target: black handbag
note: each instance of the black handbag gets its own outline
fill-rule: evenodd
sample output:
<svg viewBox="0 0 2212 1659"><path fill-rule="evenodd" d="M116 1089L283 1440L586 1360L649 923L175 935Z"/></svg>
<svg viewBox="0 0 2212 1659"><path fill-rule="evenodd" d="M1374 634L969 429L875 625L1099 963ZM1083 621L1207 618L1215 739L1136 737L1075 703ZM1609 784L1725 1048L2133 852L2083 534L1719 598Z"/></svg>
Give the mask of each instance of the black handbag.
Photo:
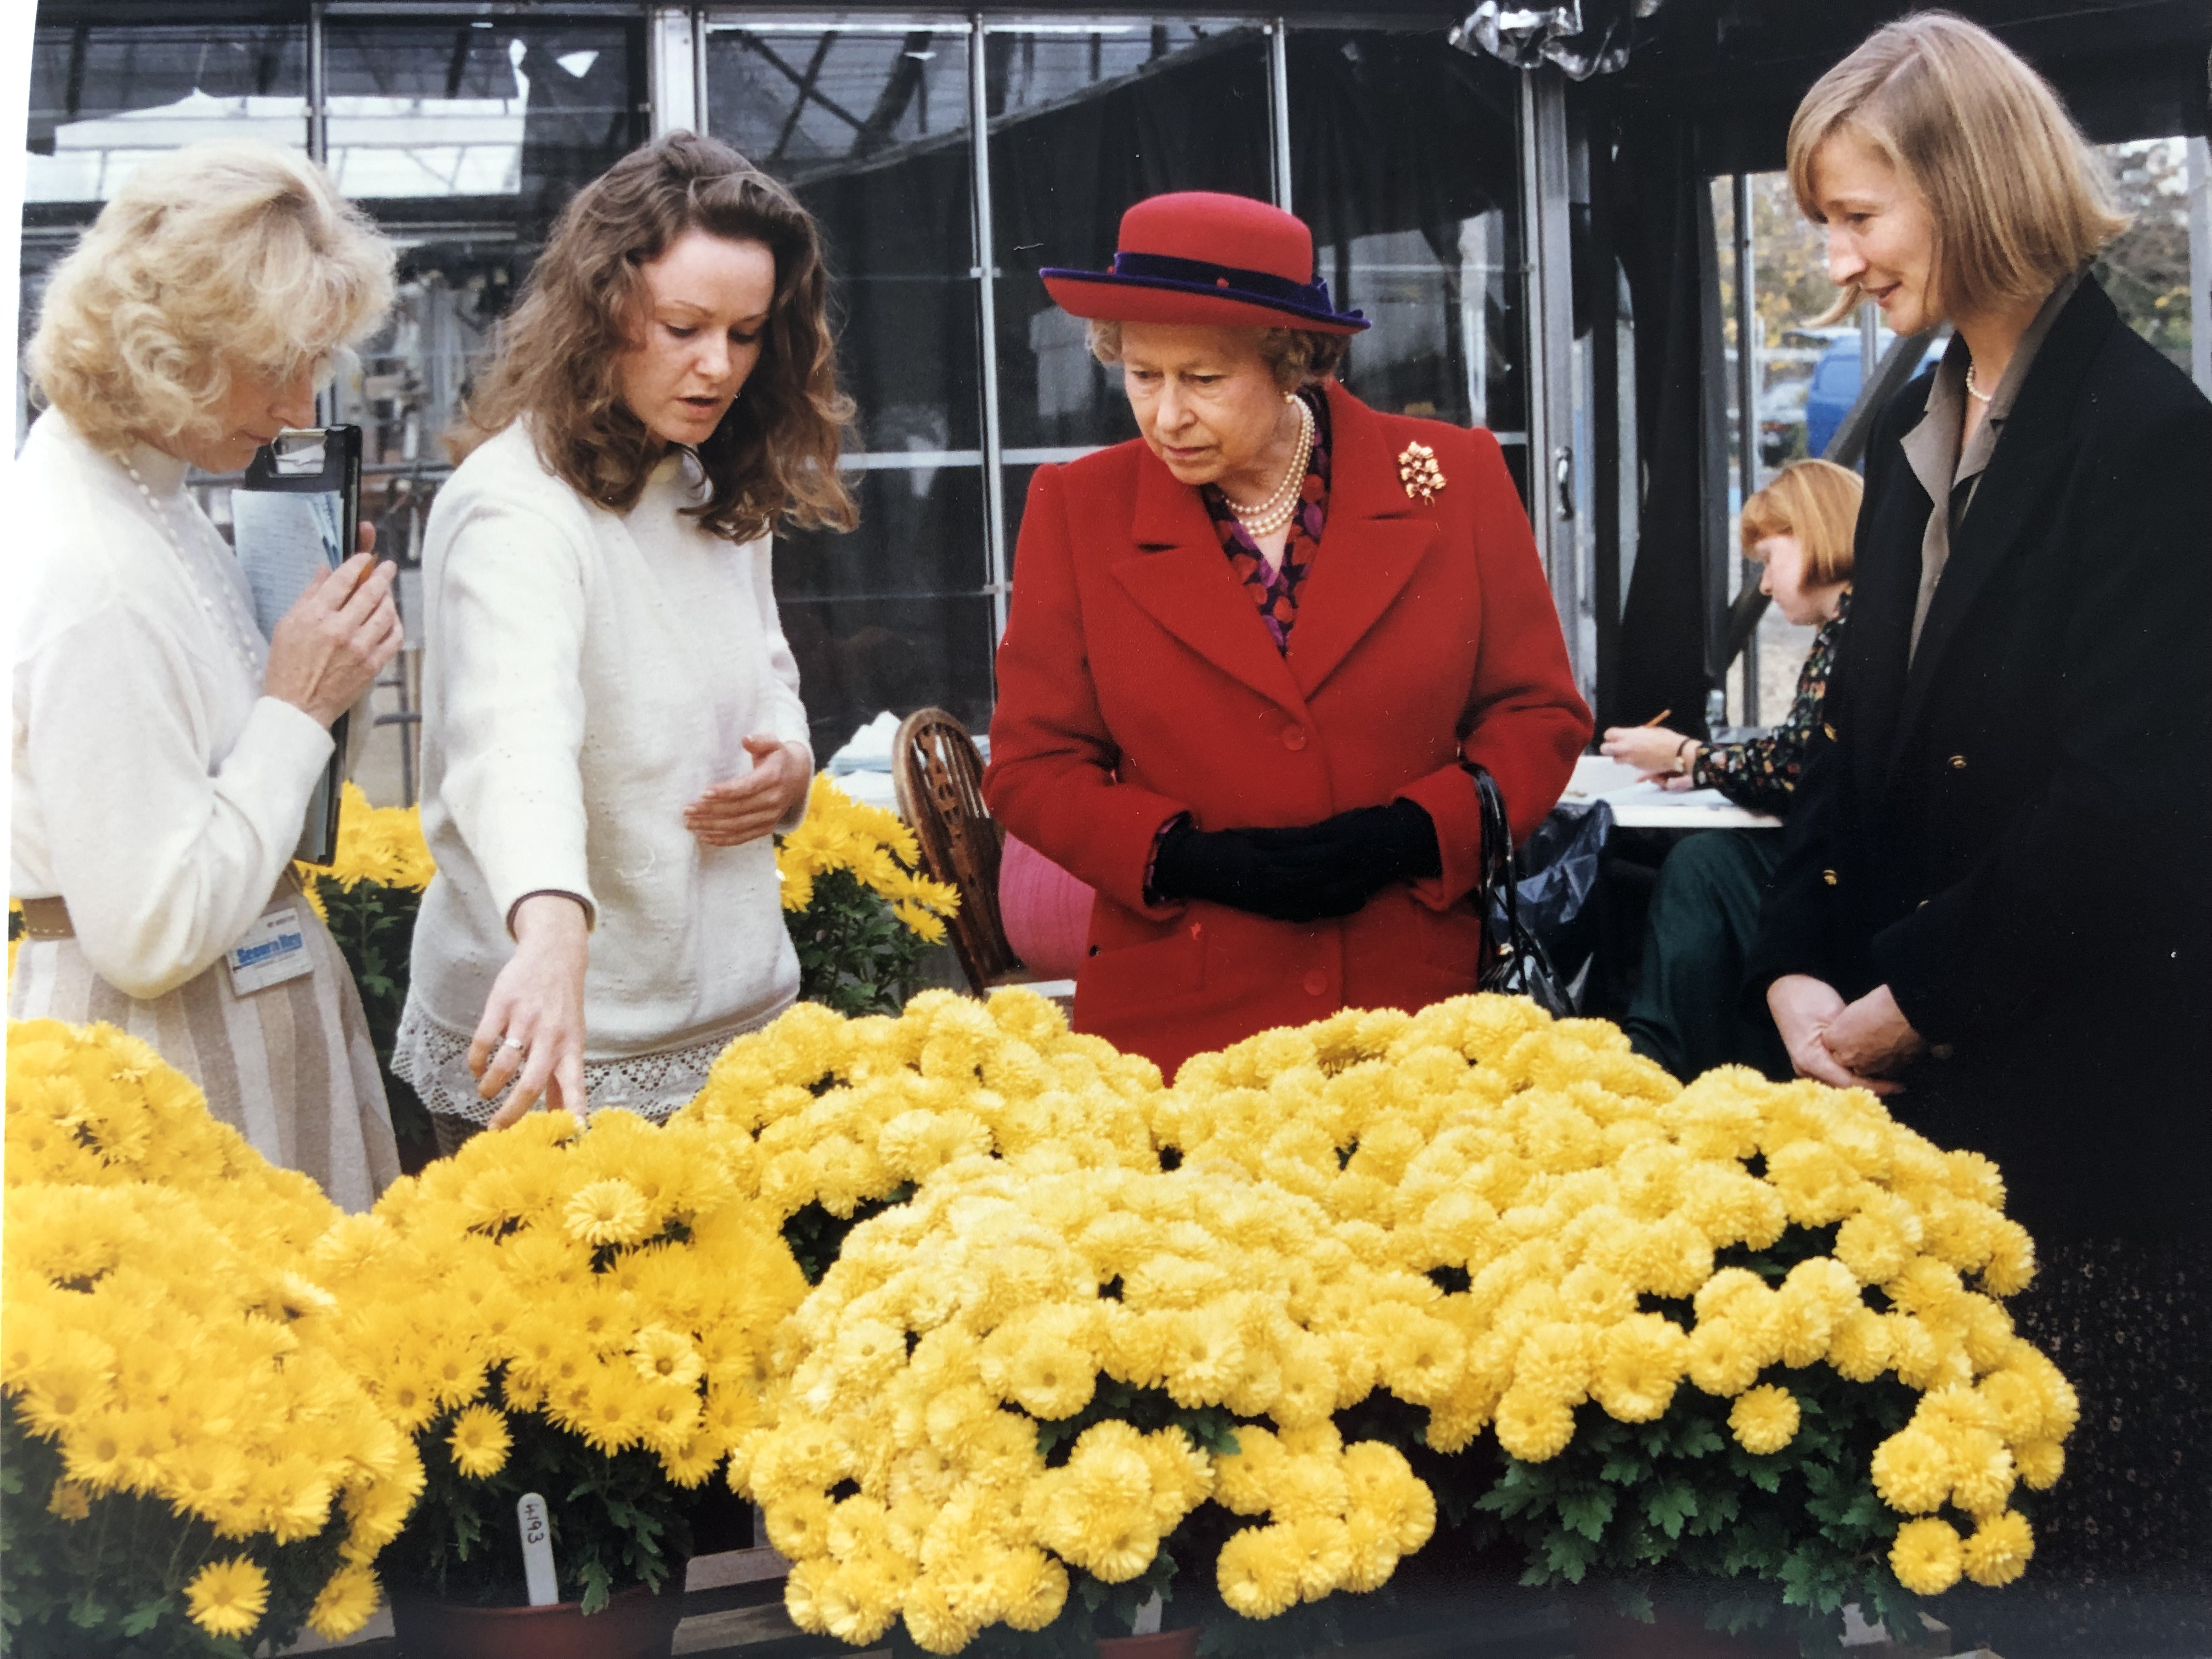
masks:
<svg viewBox="0 0 2212 1659"><path fill-rule="evenodd" d="M1512 863L1510 828L1503 796L1493 777L1480 765L1462 762L1476 785L1481 805L1483 898L1486 922L1482 957L1478 971L1478 988L1484 992L1530 998L1556 1018L1572 1017L1577 1012L1572 996L1560 981L1540 941L1521 924Z"/></svg>

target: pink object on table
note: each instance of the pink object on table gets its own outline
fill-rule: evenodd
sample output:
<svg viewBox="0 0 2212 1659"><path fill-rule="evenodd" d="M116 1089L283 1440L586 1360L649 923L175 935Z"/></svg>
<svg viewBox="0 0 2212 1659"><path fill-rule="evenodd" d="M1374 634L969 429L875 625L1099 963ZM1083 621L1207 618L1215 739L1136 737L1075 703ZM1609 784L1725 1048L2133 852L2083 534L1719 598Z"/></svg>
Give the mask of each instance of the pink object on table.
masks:
<svg viewBox="0 0 2212 1659"><path fill-rule="evenodd" d="M1029 971L1040 979L1074 978L1085 953L1094 890L1027 845L1010 836L1004 840L999 879L999 900L1006 940Z"/></svg>

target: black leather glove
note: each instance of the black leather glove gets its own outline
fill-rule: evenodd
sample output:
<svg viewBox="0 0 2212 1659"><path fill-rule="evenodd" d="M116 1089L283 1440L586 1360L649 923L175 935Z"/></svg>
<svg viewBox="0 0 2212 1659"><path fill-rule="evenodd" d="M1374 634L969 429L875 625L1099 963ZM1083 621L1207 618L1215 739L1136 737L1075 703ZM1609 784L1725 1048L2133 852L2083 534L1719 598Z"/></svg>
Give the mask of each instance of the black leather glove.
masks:
<svg viewBox="0 0 2212 1659"><path fill-rule="evenodd" d="M1161 899L1204 899L1281 921L1304 922L1356 913L1383 884L1441 873L1440 851L1431 820L1419 805L1401 799L1385 806L1357 809L1306 827L1199 831L1185 817L1164 834L1156 852L1151 890Z"/></svg>
<svg viewBox="0 0 2212 1659"><path fill-rule="evenodd" d="M1155 853L1150 891L1161 901L1201 899L1280 920L1310 920L1319 914L1307 908L1309 893L1327 872L1325 861L1303 843L1281 840L1307 832L1241 829L1201 832L1184 817L1162 835Z"/></svg>

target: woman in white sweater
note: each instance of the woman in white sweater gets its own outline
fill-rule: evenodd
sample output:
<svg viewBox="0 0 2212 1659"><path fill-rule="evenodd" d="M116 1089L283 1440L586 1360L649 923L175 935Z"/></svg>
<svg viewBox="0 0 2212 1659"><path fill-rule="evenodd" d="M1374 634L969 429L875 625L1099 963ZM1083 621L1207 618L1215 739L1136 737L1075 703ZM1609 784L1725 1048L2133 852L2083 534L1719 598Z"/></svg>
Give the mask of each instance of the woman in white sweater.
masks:
<svg viewBox="0 0 2212 1659"><path fill-rule="evenodd" d="M802 817L813 764L796 672L771 593L769 527L778 519L849 528L855 515L835 465L848 405L836 392L821 257L813 222L787 190L716 142L678 132L634 153L580 192L561 217L471 404L462 463L439 495L426 536L427 641L422 730L425 830L439 869L420 912L394 1068L419 1091L448 1150L480 1126L507 1123L539 1100L579 1111L618 1105L658 1119L690 1098L722 1046L778 1014L795 997L799 971L782 921L771 834Z"/></svg>
<svg viewBox="0 0 2212 1659"><path fill-rule="evenodd" d="M8 995L10 1016L113 1023L147 1040L203 1089L210 1107L273 1162L311 1174L341 1206L362 1210L399 1173L385 1094L356 988L337 948L291 881L291 862L307 802L331 755L331 722L363 692L402 642L387 565L362 554L314 584L264 641L236 557L184 487L186 468L234 472L281 428L313 422L315 379L335 349L376 326L391 299L392 251L312 161L263 143L196 145L137 169L49 283L29 356L30 374L46 404L15 462L5 557L13 614L11 893L22 902L27 929Z"/></svg>

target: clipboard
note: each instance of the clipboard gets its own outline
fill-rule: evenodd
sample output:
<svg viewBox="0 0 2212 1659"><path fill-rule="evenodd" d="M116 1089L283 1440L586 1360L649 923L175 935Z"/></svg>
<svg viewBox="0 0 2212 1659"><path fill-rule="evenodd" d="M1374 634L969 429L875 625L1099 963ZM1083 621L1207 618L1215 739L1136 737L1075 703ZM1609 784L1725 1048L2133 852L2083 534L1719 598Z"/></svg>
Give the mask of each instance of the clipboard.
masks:
<svg viewBox="0 0 2212 1659"><path fill-rule="evenodd" d="M360 517L362 434L358 426L286 429L257 452L231 498L235 550L252 593L257 623L266 639L315 576L340 567L356 550ZM327 867L335 860L349 716L342 714L332 726L332 757L309 801L295 855L299 861Z"/></svg>

